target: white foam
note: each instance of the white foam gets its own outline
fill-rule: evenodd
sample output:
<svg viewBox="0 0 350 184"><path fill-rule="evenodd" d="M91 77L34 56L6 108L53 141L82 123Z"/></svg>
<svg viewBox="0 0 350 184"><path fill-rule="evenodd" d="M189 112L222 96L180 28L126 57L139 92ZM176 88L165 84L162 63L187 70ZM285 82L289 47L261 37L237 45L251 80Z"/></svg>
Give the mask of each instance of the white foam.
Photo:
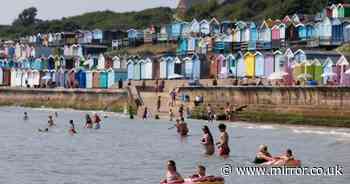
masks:
<svg viewBox="0 0 350 184"><path fill-rule="evenodd" d="M299 134L310 134L327 135L331 135L345 137L350 138L350 132L348 132L337 130L325 130L309 129L293 129L293 132Z"/></svg>

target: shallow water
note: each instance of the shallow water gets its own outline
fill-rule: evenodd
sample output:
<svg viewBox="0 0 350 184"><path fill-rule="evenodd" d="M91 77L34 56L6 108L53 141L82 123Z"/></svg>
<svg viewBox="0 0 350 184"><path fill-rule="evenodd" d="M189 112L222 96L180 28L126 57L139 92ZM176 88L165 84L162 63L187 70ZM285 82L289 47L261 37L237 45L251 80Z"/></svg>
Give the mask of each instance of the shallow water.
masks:
<svg viewBox="0 0 350 184"><path fill-rule="evenodd" d="M165 173L165 161L171 159L176 161L180 173L184 176L190 176L194 171L197 164L206 165L208 174L215 175L221 175L221 169L226 163L235 166L253 166L250 162L253 158L259 145L264 143L269 145L271 153L275 155L282 153L287 148L293 149L297 158L302 160L303 166L313 167L318 166L327 167L339 165L343 167L344 175L335 177L285 176L261 177L232 175L225 178L227 184L236 183L263 184L292 183L301 184L308 183L312 184L317 183L333 184L338 183L348 183L350 179L350 129L341 129L313 127L300 127L238 123L229 124L231 156L225 160L217 156L207 157L202 154L203 150L200 143L202 121L189 121L190 133L189 137L182 139L176 134L175 129L167 130L173 125L169 122L152 120L148 121L129 120L122 116L113 114L103 120L102 129L96 131L83 129L83 119L85 112L66 110L58 110L59 116L55 120L57 127L53 128L47 133L38 133L37 128L46 128L47 116L53 111L46 109L28 109L12 107L2 107L0 111L0 183L13 184L23 183L28 184L106 184L114 183L123 184L157 184ZM71 118L75 121L79 135L71 136L67 134L68 122ZM209 124L215 139L219 135L215 124ZM24 111L28 112L30 117L29 121L22 121Z"/></svg>

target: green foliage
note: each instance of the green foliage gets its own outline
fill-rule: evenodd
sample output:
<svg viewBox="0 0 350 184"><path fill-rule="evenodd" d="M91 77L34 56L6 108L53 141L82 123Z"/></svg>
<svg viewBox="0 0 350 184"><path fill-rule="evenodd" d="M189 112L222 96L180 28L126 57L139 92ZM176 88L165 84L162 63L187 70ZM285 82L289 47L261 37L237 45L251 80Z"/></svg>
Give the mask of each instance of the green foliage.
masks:
<svg viewBox="0 0 350 184"><path fill-rule="evenodd" d="M288 15L296 13L315 14L321 11L327 4L328 0L228 0L227 2L221 5L216 4L211 1L209 3L197 5L188 10L185 17L186 20L190 20L194 18L201 19L205 18L209 20L212 16L223 20L227 19L234 20L262 20L268 18L282 18L286 15Z"/></svg>
<svg viewBox="0 0 350 184"><path fill-rule="evenodd" d="M11 26L0 26L0 38L15 38L41 32L44 33L50 32L71 31L81 29L92 30L98 28L103 30L118 29L124 29L134 28L138 29L145 28L152 24L155 25L162 25L171 22L173 18L173 9L166 7L162 7L143 10L144 11L134 12L118 13L111 11L100 11L87 13L77 16L63 18L60 20L56 20L44 21L35 19L37 13L36 8L32 7L23 11Z"/></svg>
<svg viewBox="0 0 350 184"><path fill-rule="evenodd" d="M37 9L35 7L31 7L26 9L25 9L20 13L18 17L13 23L13 25L22 26L27 26L35 24L36 20L37 13Z"/></svg>

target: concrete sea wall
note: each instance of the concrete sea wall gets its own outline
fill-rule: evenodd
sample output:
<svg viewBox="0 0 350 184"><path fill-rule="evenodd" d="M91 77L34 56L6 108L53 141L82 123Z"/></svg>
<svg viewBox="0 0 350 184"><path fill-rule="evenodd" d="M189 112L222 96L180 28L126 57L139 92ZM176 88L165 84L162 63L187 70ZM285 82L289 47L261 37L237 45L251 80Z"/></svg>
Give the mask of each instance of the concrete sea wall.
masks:
<svg viewBox="0 0 350 184"><path fill-rule="evenodd" d="M34 89L12 88L0 88L0 105L12 105L28 107L38 107L65 108L69 108L85 110L102 110L116 112L121 112L130 99L127 91L123 90L101 90L93 89L89 90L83 89Z"/></svg>
<svg viewBox="0 0 350 184"><path fill-rule="evenodd" d="M279 121L288 121L288 118L293 117L299 117L301 122L307 118L313 118L317 121L321 121L322 119L333 120L341 120L343 124L350 124L350 87L257 87L183 87L179 88L180 93L182 92L190 96L190 101L187 105L193 106L193 101L196 96L204 96L204 104L213 104L214 108L219 111L222 110L226 103L229 102L237 106L244 105L248 105L248 107L244 113L251 120L265 120L274 121L275 118ZM275 116L268 118L266 119L267 116ZM261 116L260 118L253 116Z"/></svg>

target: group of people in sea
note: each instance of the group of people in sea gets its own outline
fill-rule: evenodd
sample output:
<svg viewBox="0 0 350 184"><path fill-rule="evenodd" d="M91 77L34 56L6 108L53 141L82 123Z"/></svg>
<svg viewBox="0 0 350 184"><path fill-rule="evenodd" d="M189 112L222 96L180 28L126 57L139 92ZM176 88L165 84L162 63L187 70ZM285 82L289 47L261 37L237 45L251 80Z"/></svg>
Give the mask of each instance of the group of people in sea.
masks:
<svg viewBox="0 0 350 184"><path fill-rule="evenodd" d="M91 129L100 129L101 127L101 123L102 121L100 117L97 113L94 113L92 117L88 114L85 115L85 119L86 119L84 126L84 128ZM54 122L53 116L49 114L48 119L48 123L47 128L43 129L38 129L39 132L47 132L50 130L48 129L57 125ZM69 126L68 133L72 135L77 134L77 131L73 120L69 120ZM23 120L25 121L29 120L29 117L28 112L24 112ZM58 117L58 113L56 112L54 113L56 118Z"/></svg>

